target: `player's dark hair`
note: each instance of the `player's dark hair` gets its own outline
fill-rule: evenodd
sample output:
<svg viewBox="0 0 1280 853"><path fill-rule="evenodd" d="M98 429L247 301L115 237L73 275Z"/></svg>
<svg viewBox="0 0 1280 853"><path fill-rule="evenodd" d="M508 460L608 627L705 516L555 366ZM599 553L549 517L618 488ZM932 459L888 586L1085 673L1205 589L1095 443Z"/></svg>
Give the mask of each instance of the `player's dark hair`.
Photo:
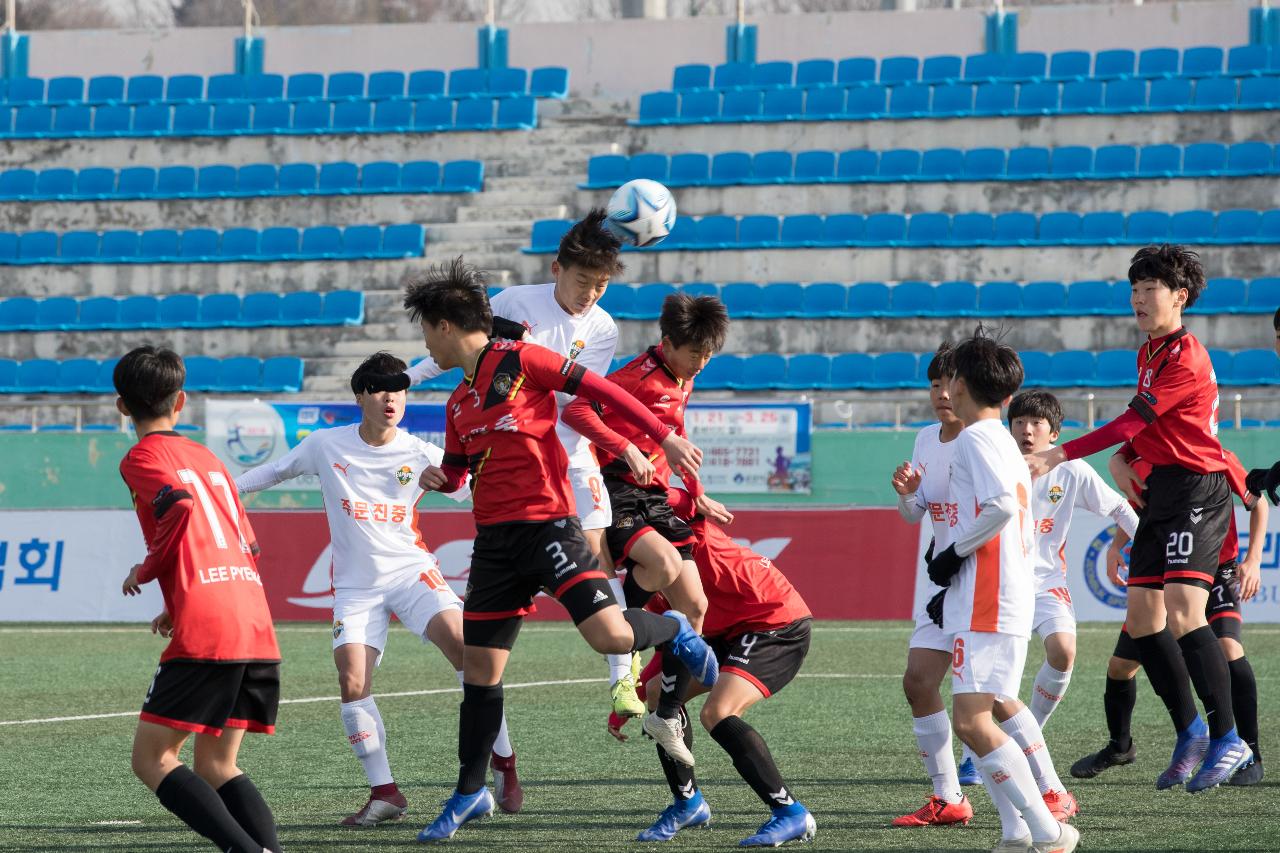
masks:
<svg viewBox="0 0 1280 853"><path fill-rule="evenodd" d="M939 346L931 359L927 369L927 377L931 382L951 378L954 374L954 347L950 342L944 341Z"/></svg>
<svg viewBox="0 0 1280 853"><path fill-rule="evenodd" d="M611 276L620 274L625 266L620 260L621 242L606 229L607 212L601 208L592 208L585 217L574 225L561 239L556 259L560 266L565 268L573 266L604 273Z"/></svg>
<svg viewBox="0 0 1280 853"><path fill-rule="evenodd" d="M186 375L184 362L173 350L147 345L133 349L118 361L113 371L113 386L133 420L148 421L172 414L178 393L182 389Z"/></svg>
<svg viewBox="0 0 1280 853"><path fill-rule="evenodd" d="M1205 274L1198 253L1181 245L1162 244L1143 247L1132 258L1128 276L1131 285L1139 281L1151 279L1157 280L1171 290L1186 289L1189 295L1183 309L1193 306L1206 286Z"/></svg>
<svg viewBox="0 0 1280 853"><path fill-rule="evenodd" d="M1011 401L1008 411L1008 422L1012 425L1013 420L1020 417L1044 419L1048 422L1052 433L1060 432L1064 416L1060 402L1052 393L1042 390L1026 390L1015 395Z"/></svg>
<svg viewBox="0 0 1280 853"><path fill-rule="evenodd" d="M1280 308L1278 308L1273 318L1273 328L1276 330L1280 330Z"/></svg>
<svg viewBox="0 0 1280 853"><path fill-rule="evenodd" d="M386 351L379 351L365 359L352 375L350 383L353 393L358 395L365 393L369 386L367 379L371 375L384 376L392 376L400 374L407 370L407 364L402 360Z"/></svg>
<svg viewBox="0 0 1280 853"><path fill-rule="evenodd" d="M432 326L444 319L466 332L480 331L489 334L492 326L492 315L486 288L485 273L459 256L449 263L430 266L426 272L411 279L406 286L403 304L413 322L427 321Z"/></svg>
<svg viewBox="0 0 1280 853"><path fill-rule="evenodd" d="M980 323L972 337L961 342L955 347L953 359L955 376L964 380L970 397L983 406L998 406L1021 387L1024 376L1022 364L1016 351L988 334L986 329Z"/></svg>
<svg viewBox="0 0 1280 853"><path fill-rule="evenodd" d="M718 352L723 348L727 334L729 323L728 312L719 298L712 296L693 297L684 293L673 293L664 299L659 322L659 326L662 336L670 340L672 345L677 347L692 345L701 351Z"/></svg>

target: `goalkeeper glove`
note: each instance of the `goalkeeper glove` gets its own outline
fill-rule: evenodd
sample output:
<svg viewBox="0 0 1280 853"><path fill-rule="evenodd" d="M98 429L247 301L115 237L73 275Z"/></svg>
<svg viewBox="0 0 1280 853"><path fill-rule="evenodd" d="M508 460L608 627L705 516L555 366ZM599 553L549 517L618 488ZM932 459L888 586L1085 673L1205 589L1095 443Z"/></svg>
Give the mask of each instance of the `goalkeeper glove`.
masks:
<svg viewBox="0 0 1280 853"><path fill-rule="evenodd" d="M933 597L926 605L926 613L930 618L940 629L943 628L943 615L944 601L947 590L944 588Z"/></svg>
<svg viewBox="0 0 1280 853"><path fill-rule="evenodd" d="M1280 506L1280 466L1280 462L1276 462L1270 469L1262 468L1253 469L1246 477L1246 487L1249 492L1261 496L1265 493L1274 505Z"/></svg>

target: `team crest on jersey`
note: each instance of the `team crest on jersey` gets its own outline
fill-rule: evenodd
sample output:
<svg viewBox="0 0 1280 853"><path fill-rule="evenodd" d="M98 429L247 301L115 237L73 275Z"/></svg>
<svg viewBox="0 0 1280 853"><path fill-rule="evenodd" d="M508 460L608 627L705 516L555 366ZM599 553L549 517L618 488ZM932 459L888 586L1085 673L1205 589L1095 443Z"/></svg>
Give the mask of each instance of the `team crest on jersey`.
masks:
<svg viewBox="0 0 1280 853"><path fill-rule="evenodd" d="M509 393L512 383L512 377L508 374L504 373L500 373L495 375L492 381L492 386L495 392L500 396L504 396Z"/></svg>
<svg viewBox="0 0 1280 853"><path fill-rule="evenodd" d="M1048 497L1051 503L1056 504L1062 500L1064 496L1064 489L1059 485L1053 485L1048 492Z"/></svg>
<svg viewBox="0 0 1280 853"><path fill-rule="evenodd" d="M395 474L397 480L402 486L407 485L413 480L413 471L407 464L399 468Z"/></svg>
<svg viewBox="0 0 1280 853"><path fill-rule="evenodd" d="M585 342L581 340L575 340L570 347L569 355L569 359L572 360L576 359L585 348Z"/></svg>
<svg viewBox="0 0 1280 853"><path fill-rule="evenodd" d="M335 620L333 624L333 638L336 640L342 635L344 628L343 620Z"/></svg>

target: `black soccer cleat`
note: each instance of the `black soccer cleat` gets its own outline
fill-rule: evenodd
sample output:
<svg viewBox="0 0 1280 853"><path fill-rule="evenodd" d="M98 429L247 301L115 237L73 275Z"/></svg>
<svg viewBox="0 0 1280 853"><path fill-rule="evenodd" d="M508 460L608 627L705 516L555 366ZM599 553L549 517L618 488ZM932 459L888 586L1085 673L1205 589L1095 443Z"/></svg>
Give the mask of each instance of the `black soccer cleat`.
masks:
<svg viewBox="0 0 1280 853"><path fill-rule="evenodd" d="M1132 741L1128 750L1123 752L1116 749L1115 744L1109 741L1103 749L1097 752L1080 759L1071 766L1070 773L1073 777L1083 779L1094 778L1109 768L1131 764L1136 760L1136 746Z"/></svg>
<svg viewBox="0 0 1280 853"><path fill-rule="evenodd" d="M1239 770L1231 777L1227 784L1233 786L1251 786L1259 784L1262 780L1264 775L1262 762L1260 759L1256 759Z"/></svg>

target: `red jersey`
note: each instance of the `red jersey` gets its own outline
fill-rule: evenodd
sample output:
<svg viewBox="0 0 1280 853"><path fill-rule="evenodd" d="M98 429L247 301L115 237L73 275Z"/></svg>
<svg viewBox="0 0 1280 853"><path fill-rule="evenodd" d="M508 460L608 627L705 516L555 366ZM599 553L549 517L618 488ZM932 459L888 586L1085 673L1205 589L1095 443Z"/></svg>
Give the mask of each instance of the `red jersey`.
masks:
<svg viewBox="0 0 1280 853"><path fill-rule="evenodd" d="M1149 340L1138 351L1138 392L1129 405L1149 425L1132 438L1134 452L1154 465L1175 465L1200 473L1224 471L1227 467L1222 447L1217 437L1217 423L1219 396L1216 380L1207 350L1184 327L1162 338Z"/></svg>
<svg viewBox="0 0 1280 853"><path fill-rule="evenodd" d="M281 660L265 595L255 564L256 540L234 486L234 479L209 449L174 432L153 432L141 438L122 460L119 471L130 491L148 551L138 575L139 584L157 579L174 626L173 638L161 656L161 662L174 659L227 662Z"/></svg>

